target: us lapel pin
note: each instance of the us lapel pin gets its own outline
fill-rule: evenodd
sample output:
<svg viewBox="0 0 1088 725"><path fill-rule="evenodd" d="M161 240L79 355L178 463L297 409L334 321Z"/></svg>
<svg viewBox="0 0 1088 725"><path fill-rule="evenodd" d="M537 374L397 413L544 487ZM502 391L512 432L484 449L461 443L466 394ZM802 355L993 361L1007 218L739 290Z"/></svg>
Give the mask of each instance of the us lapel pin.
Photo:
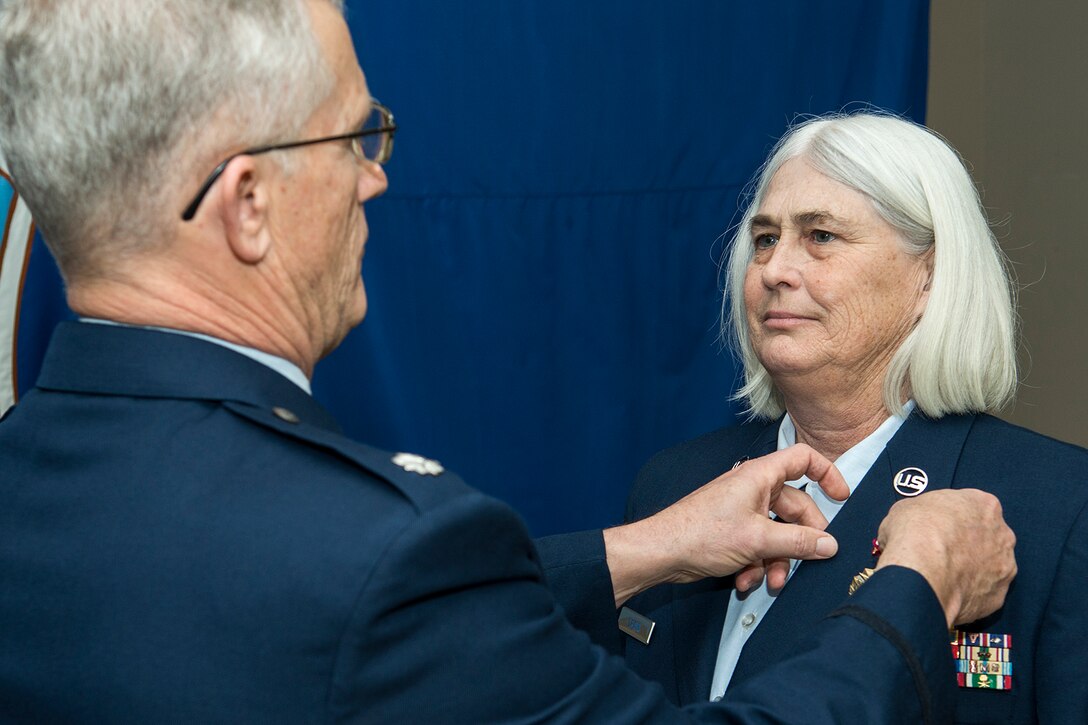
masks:
<svg viewBox="0 0 1088 725"><path fill-rule="evenodd" d="M928 484L928 476L924 470L916 467L908 467L899 471L893 478L893 486L896 492L900 495L908 497L916 496L922 493L926 488Z"/></svg>
<svg viewBox="0 0 1088 725"><path fill-rule="evenodd" d="M643 644L649 644L652 633L655 626L655 622L632 610L627 607L622 607L620 613L618 623L619 629Z"/></svg>

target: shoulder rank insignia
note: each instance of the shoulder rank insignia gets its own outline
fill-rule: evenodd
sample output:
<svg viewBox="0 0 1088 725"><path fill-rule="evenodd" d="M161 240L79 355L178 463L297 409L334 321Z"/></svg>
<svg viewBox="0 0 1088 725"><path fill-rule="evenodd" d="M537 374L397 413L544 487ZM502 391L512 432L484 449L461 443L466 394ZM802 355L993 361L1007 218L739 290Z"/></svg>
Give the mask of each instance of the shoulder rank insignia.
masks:
<svg viewBox="0 0 1088 725"><path fill-rule="evenodd" d="M992 633L973 633L952 629L951 634L951 646L958 685L963 688L1001 690L1012 690L1011 635Z"/></svg>
<svg viewBox="0 0 1088 725"><path fill-rule="evenodd" d="M396 454L392 459L392 462L406 471L416 473L420 475L438 476L444 472L443 466L437 461L419 456L420 455L401 452Z"/></svg>

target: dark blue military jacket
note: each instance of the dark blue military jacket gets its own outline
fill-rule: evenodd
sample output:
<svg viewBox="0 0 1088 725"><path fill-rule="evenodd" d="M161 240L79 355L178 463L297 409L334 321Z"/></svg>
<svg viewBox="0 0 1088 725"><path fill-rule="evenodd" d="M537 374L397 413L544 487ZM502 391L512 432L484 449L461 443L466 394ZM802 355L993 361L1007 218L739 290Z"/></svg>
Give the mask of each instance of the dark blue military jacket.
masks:
<svg viewBox="0 0 1088 725"><path fill-rule="evenodd" d="M820 636L798 646L788 668L755 677L724 706L674 709L658 686L645 683L570 624L544 582L536 551L515 513L425 461L400 458L347 439L315 401L277 373L222 346L166 332L67 322L56 332L36 388L0 423L0 720L23 722L259 723L360 722L822 722L911 720L942 712L951 696L942 611L921 577L905 569L882 571L848 607L820 625ZM843 658L842 653L863 650L865 658Z"/></svg>
<svg viewBox="0 0 1088 725"><path fill-rule="evenodd" d="M875 563L870 546L888 509L902 497L894 485L901 472L905 481L924 473L926 491L948 488L981 488L999 497L1007 521L1017 536L1016 556L1019 569L1004 607L990 617L958 628L965 635L1005 635L1010 646L985 651L948 648L945 657L963 676L987 658L1011 673L1010 679L982 681L990 687L957 687L954 706L946 715L964 723L1088 723L1088 668L1079 664L1079 653L1088 650L1088 451L979 414L930 420L916 412L904 423L827 529L839 540L839 553L831 560L802 562L745 646L730 683L729 694L766 673L796 652L796 643L841 603L854 574ZM573 621L610 650L622 654L635 672L661 683L670 699L679 705L707 700L732 586L732 578L658 588L633 599L628 606L657 622L649 647L619 633L609 593L602 592L600 581L608 579L599 532L588 532L575 536L554 537L538 542L551 582ZM722 429L657 454L641 471L628 500L627 520L638 520L659 511L730 468L736 461L776 450L778 421ZM857 646L843 655L878 667L881 655ZM980 537L970 543L984 552L992 543Z"/></svg>

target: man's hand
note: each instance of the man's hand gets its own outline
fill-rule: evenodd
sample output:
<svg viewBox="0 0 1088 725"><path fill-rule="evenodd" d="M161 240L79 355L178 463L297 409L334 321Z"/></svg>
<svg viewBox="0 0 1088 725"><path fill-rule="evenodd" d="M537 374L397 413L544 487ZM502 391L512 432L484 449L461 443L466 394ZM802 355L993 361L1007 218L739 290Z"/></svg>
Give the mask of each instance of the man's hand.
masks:
<svg viewBox="0 0 1088 725"><path fill-rule="evenodd" d="M725 576L744 569L746 589L762 577L764 560L825 559L837 553L837 542L822 530L828 524L809 495L783 484L806 475L818 483L829 496L841 501L849 495L849 488L833 464L808 446L800 444L747 463L711 481L664 510L644 520L604 531L605 546L617 607L636 594L662 582L680 583ZM785 578L780 566L773 566L771 583ZM779 521L768 518L773 511Z"/></svg>
<svg viewBox="0 0 1088 725"><path fill-rule="evenodd" d="M883 550L876 569L894 564L914 569L924 576L939 598L949 625L971 622L995 611L1003 604L1009 586L1017 571L1014 555L1015 537L1011 529L1005 524L999 499L988 493L973 489L932 491L911 499L904 499L893 506L879 528L878 538Z"/></svg>

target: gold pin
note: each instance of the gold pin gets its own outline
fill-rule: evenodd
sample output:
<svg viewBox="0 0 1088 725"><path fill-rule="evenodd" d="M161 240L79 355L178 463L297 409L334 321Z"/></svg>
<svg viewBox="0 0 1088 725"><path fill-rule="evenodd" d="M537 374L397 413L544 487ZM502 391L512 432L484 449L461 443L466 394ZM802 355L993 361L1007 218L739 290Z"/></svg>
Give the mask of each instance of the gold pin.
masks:
<svg viewBox="0 0 1088 725"><path fill-rule="evenodd" d="M853 579L848 588L848 595L853 595L872 575L876 571L872 568L867 567L854 576Z"/></svg>

